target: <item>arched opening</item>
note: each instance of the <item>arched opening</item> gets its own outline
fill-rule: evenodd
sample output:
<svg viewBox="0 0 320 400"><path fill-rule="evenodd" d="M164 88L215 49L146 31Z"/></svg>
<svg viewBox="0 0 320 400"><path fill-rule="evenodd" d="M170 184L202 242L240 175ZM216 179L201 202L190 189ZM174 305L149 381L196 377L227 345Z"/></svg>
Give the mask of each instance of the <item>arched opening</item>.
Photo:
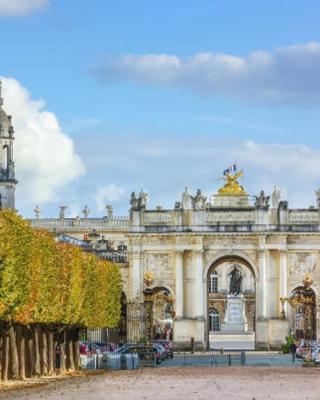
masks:
<svg viewBox="0 0 320 400"><path fill-rule="evenodd" d="M240 348L254 349L255 345L255 338L256 296L256 286L254 270L247 260L237 256L226 256L219 259L212 264L208 270L207 275L207 327L209 348L242 349ZM249 338L250 341L249 345L243 342ZM232 342L234 335L234 344Z"/></svg>
<svg viewBox="0 0 320 400"><path fill-rule="evenodd" d="M154 290L153 318L153 335L154 339L164 339L173 340L173 298L170 292L167 288L163 287L155 287Z"/></svg>
<svg viewBox="0 0 320 400"><path fill-rule="evenodd" d="M209 293L217 293L218 291L218 275L216 270L214 270L210 275L209 277L208 286Z"/></svg>
<svg viewBox="0 0 320 400"><path fill-rule="evenodd" d="M209 330L212 331L220 331L220 315L218 310L214 307L210 307L209 312Z"/></svg>
<svg viewBox="0 0 320 400"><path fill-rule="evenodd" d="M9 147L6 145L4 145L2 149L2 163L1 167L3 170L7 170L8 169L9 161Z"/></svg>

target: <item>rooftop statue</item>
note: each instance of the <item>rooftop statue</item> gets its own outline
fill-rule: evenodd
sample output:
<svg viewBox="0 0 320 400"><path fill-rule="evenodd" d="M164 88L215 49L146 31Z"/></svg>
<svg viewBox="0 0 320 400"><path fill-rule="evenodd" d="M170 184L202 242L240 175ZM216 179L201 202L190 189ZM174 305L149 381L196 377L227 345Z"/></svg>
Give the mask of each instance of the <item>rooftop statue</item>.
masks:
<svg viewBox="0 0 320 400"><path fill-rule="evenodd" d="M224 178L226 182L224 186L218 190L218 194L223 195L239 195L246 196L247 194L243 187L237 182L237 179L243 175L243 171L240 171L236 173L232 176L229 172L224 173Z"/></svg>

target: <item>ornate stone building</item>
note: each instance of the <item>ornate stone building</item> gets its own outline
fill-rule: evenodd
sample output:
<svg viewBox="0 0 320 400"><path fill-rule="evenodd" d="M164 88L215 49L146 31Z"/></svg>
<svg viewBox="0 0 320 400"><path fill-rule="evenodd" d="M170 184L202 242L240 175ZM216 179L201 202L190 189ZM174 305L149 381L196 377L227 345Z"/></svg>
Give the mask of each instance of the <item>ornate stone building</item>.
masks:
<svg viewBox="0 0 320 400"><path fill-rule="evenodd" d="M136 304L143 301L144 278L145 272L152 272L154 279L153 287L158 291L163 291L171 297L174 341L182 346L190 343L190 337L194 338L198 347L233 347L254 348L279 347L290 330L299 335L303 317L286 301L302 283L305 273L311 274L313 279L312 289L319 305L320 259L320 206L303 209L290 209L288 203L280 199L280 191L275 187L271 201L263 192L258 196L250 197L230 174L224 187L208 200L199 189L194 197L185 190L180 201L170 210L159 209L151 210L147 209L147 193L141 192L137 197L133 192L129 217L114 217L109 206L107 216L103 218L89 218L87 214L82 218L65 218L63 212L59 218L46 219L36 218L30 221L35 226L46 227L71 240L78 240L80 244L89 243L99 250L100 242L110 244L104 256L111 259L117 252L124 255L121 264L125 293L128 303ZM222 332L222 327L225 323L230 283L230 272L235 266L239 269L242 279L241 289L244 305L244 316L246 327L243 332ZM314 308L314 320L318 319L316 306ZM137 329L130 339L137 339Z"/></svg>
<svg viewBox="0 0 320 400"><path fill-rule="evenodd" d="M156 311L159 324L164 321L165 328L173 328L173 340L180 346L188 345L193 337L197 345L204 348L259 348L280 346L289 332L293 331L297 337L303 335L304 317L300 307L292 308L287 300L301 287L305 273L311 274L313 280L312 289L317 303L312 310L313 337L320 339L317 324L318 316L320 272L320 191L317 192L317 206L303 209L292 209L286 201L281 200L279 190L275 187L271 199L262 192L257 196L249 196L238 182L239 173L233 175L225 172L225 185L209 198L205 197L199 189L195 195L189 195L187 188L172 209L147 209L148 195L143 190L137 195L132 192L130 213L127 217L115 217L111 207L107 206L107 215L102 218L91 218L88 206L83 209L83 217L68 218L64 215L66 207L61 206L58 218L41 218L39 206L35 208L35 218L30 220L33 226L46 228L52 231L62 240L68 241L95 252L100 256L118 262L121 266L124 296L128 305L128 340L139 340L139 305L143 301L144 277L147 272L154 276L153 286L156 292L165 304L165 309ZM13 130L10 119L1 108L2 99L0 105L0 136L1 148L0 191L2 207L14 207L15 176L12 152ZM234 291L233 276L237 276L239 287Z"/></svg>

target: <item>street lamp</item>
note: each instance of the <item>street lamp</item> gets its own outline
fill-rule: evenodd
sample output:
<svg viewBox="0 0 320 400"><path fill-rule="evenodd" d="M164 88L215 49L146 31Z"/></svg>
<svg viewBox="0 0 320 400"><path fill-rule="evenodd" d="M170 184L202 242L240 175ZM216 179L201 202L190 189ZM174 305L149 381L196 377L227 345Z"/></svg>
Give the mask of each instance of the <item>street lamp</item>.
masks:
<svg viewBox="0 0 320 400"><path fill-rule="evenodd" d="M152 348L153 335L153 311L154 295L154 291L151 287L154 281L153 274L153 273L149 271L145 273L144 278L144 283L146 287L144 291L143 290L144 297L145 311L146 333L146 346L150 348Z"/></svg>
<svg viewBox="0 0 320 400"><path fill-rule="evenodd" d="M294 308L302 305L303 321L303 336L306 341L311 345L311 341L313 337L313 310L316 305L314 296L314 292L311 286L313 282L310 274L306 272L303 282L303 287L297 289L292 297L288 298L284 297L280 297L280 300L282 307L280 314L280 316L283 320L286 317L284 309L284 303L287 301Z"/></svg>

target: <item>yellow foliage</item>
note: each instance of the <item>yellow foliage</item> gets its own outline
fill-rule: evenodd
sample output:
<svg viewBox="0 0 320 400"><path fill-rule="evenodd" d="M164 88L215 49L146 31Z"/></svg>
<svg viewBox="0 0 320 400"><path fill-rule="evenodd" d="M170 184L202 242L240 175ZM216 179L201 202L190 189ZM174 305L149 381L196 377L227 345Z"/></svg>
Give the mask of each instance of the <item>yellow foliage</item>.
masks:
<svg viewBox="0 0 320 400"><path fill-rule="evenodd" d="M57 243L52 234L47 231L38 229L32 229L27 221L18 216L16 212L11 210L1 210L0 215L0 319L13 321L25 324L35 323L54 324L61 324L88 327L112 327L117 325L120 315L121 278L119 267L109 262L103 261L91 254L86 253L73 245Z"/></svg>

